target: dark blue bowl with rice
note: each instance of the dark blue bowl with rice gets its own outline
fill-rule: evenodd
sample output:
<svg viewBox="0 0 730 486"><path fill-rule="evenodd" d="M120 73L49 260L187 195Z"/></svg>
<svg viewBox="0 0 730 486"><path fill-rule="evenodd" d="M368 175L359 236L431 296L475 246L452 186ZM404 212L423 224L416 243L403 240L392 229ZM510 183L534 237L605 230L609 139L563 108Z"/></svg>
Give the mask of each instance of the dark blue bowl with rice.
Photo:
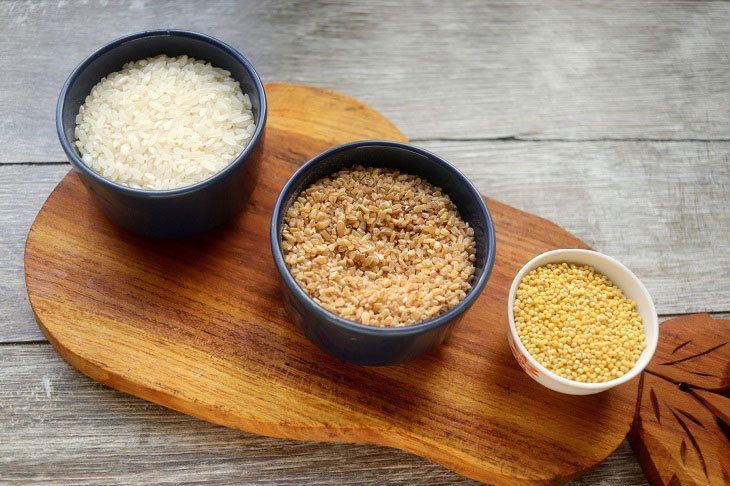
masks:
<svg viewBox="0 0 730 486"><path fill-rule="evenodd" d="M415 359L432 350L444 341L483 291L489 277L495 258L495 231L489 211L480 193L462 173L439 156L412 145L388 141L360 141L333 148L317 156L302 166L288 181L279 195L272 215L270 238L274 261L279 274L285 309L296 326L322 351L344 360L362 365L377 366L398 364ZM451 199L461 217L472 229L475 246L474 272L471 279L470 289L454 307L433 318L401 327L377 327L343 317L319 304L300 284L287 263L282 237L289 208L296 202L313 183L354 165L366 167L386 167L417 176L439 188Z"/></svg>
<svg viewBox="0 0 730 486"><path fill-rule="evenodd" d="M94 52L74 69L62 88L57 105L56 121L59 140L69 160L93 198L111 221L136 234L153 237L182 237L206 231L228 220L242 209L256 181L261 162L267 106L263 84L250 62L232 47L208 35L180 30L152 30L128 35L113 41ZM126 64L161 55L172 57L187 56L229 72L232 79L240 84L240 90L248 96L247 105L251 120L245 142L231 139L232 135L222 133L220 138L233 147L243 149L229 162L217 160L214 153L201 163L212 173L203 179L178 187L154 189L126 185L101 175L103 168L95 170L85 161L77 143L76 128L79 111L96 84L112 73L120 71ZM169 166L195 173L196 169L176 163L175 156L185 162L187 155L174 150L165 161ZM150 180L163 179L168 186L181 183L169 170L161 175L149 172L143 175ZM207 133L206 107L197 113L205 123L185 128L194 136L195 129ZM205 141L199 147L215 147L218 152L223 143ZM130 152L130 143L121 143L121 153ZM176 93L172 90L163 100L175 99ZM103 143L107 140L100 133L97 138ZM114 167L113 174L123 170ZM114 159L117 154L113 153L107 159ZM208 76L203 69L201 76ZM163 120L160 128L166 128ZM215 169L223 163L223 169ZM192 66L194 70L203 68Z"/></svg>

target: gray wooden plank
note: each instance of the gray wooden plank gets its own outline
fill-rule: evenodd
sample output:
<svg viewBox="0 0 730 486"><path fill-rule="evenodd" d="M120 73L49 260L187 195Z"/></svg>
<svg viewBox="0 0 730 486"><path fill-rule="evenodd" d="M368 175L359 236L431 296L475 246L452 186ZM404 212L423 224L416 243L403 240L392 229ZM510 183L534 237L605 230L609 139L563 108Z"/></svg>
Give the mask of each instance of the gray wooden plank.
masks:
<svg viewBox="0 0 730 486"><path fill-rule="evenodd" d="M616 257L634 271L649 288L660 314L730 311L730 241L727 237L730 217L730 142L665 143L655 142L525 143L515 142L423 142L423 146L445 157L466 173L483 193L493 198L556 222L600 251ZM7 298L0 300L0 342L43 339L28 308L23 275L22 259L25 237L35 215L54 185L69 168L65 165L58 166L2 165L0 169L0 222L4 230L0 235L0 257L8 275L0 283L0 289Z"/></svg>
<svg viewBox="0 0 730 486"><path fill-rule="evenodd" d="M54 133L53 114L57 94L66 75L90 51L120 34L166 25L207 32L233 44L253 61L265 81L282 80L327 86L362 98L391 118L408 136L456 163L489 196L551 219L599 249L622 260L647 283L661 313L730 310L727 230L730 226L727 143L698 144L692 139L727 139L728 67L726 55L730 41L729 4L710 2L470 2L425 4L418 2L349 2L338 7L324 1L302 2L163 1L150 4L133 0L98 4L58 1L0 1L0 142L4 149L0 163L64 160ZM5 345L0 357L0 479L82 484L123 483L372 484L469 484L467 480L410 454L380 447L283 441L237 432L190 418L96 384L66 366L49 345ZM32 218L68 166L0 167L0 257L6 271L0 282L0 343L42 339L27 304L22 271L22 249ZM609 459L575 484L647 484L626 442ZM688 141L684 143L554 143L468 142L468 138L568 139L647 138ZM448 138L467 140L463 143L439 142ZM714 313L714 318L730 318L729 313Z"/></svg>
<svg viewBox="0 0 730 486"><path fill-rule="evenodd" d="M727 139L727 107L730 103L730 63L726 62L730 39L730 4L722 2L622 1L544 2L540 0L440 2L390 0L377 2L277 1L238 2L227 0L77 2L5 0L0 6L0 127L1 162L63 161L54 130L54 110L58 92L71 69L94 49L125 33L168 26L206 32L232 44L249 57L265 81L290 81L331 87L360 98L383 112L412 139L508 137L543 139L657 138L662 139Z"/></svg>
<svg viewBox="0 0 730 486"><path fill-rule="evenodd" d="M622 142L571 143L469 142L423 142L423 146L443 156L462 170L485 195L553 221L580 238L597 250L615 257L635 272L653 296L659 314L672 314L730 310L730 143L696 143Z"/></svg>
<svg viewBox="0 0 730 486"><path fill-rule="evenodd" d="M42 481L52 484L155 484L204 482L208 484L302 484L378 484L386 481L391 484L474 484L464 478L410 454L384 447L287 441L243 433L197 420L109 388L85 377L66 364L48 344L0 345L0 451L0 480ZM593 471L571 484L643 485L648 483L626 441ZM717 319L729 319L730 313L712 315Z"/></svg>
<svg viewBox="0 0 730 486"><path fill-rule="evenodd" d="M149 403L106 387L85 377L63 362L49 344L35 345L5 345L0 348L0 468L0 480L43 481L52 484L168 484L191 483L220 484L302 484L321 485L414 484L444 485L476 483L409 453L378 446L301 442L269 438L241 432L207 423ZM648 484L629 446L625 443L595 470L574 484L641 485Z"/></svg>
<svg viewBox="0 0 730 486"><path fill-rule="evenodd" d="M23 262L24 246L28 231L37 213L54 187L69 170L68 164L35 166L25 165L0 166L0 265L3 269L0 288L0 342L13 342L45 339L35 322L29 303L24 281Z"/></svg>

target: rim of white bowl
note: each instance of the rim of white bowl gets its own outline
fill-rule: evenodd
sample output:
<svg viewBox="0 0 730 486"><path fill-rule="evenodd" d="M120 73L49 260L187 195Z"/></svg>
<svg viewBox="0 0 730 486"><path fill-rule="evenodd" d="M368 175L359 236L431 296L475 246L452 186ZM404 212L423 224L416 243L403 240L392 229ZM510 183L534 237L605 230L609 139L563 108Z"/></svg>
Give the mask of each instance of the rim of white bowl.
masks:
<svg viewBox="0 0 730 486"><path fill-rule="evenodd" d="M637 276L628 268L616 259L602 253L591 250L579 249L558 249L546 252L536 256L524 265L516 275L511 285L508 300L508 315L510 332L516 345L530 363L533 366L550 378L560 383L577 389L590 390L604 390L624 383L634 378L646 367L653 356L657 346L659 330L658 316L651 296L646 288ZM590 383L578 382L561 377L540 364L525 348L516 330L513 311L516 289L526 273L542 264L543 260L556 255L565 255L567 263L590 264L579 261L582 255L593 255L626 273L637 285L648 301L651 314L651 323L642 318L645 329L652 326L655 330L654 337L650 341L647 337L647 346L631 369L622 376L606 382ZM573 258L577 254L577 261Z"/></svg>

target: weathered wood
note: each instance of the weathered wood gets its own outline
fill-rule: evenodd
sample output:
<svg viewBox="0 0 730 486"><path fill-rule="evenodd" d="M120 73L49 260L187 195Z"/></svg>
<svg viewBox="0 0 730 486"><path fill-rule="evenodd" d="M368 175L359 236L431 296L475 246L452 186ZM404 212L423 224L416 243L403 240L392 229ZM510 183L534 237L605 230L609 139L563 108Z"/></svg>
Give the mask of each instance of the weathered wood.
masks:
<svg viewBox="0 0 730 486"><path fill-rule="evenodd" d="M727 139L727 108L730 104L730 65L725 61L730 42L730 4L723 2L544 1L452 2L391 1L384 3L353 1L333 3L321 1L236 2L232 0L75 2L5 0L0 7L0 97L2 162L63 160L55 135L53 112L62 83L78 62L109 40L134 31L169 26L202 31L221 38L248 55L264 80L296 82L334 88L375 105L412 139L503 137L578 139L632 138L686 139Z"/></svg>
<svg viewBox="0 0 730 486"><path fill-rule="evenodd" d="M117 484L171 484L190 483L221 484L279 484L350 485L393 484L464 485L476 483L414 455L380 446L302 442L253 435L201 421L111 389L85 377L64 362L50 345L3 345L0 349L0 480L39 481L49 484L95 485L112 481ZM572 484L578 485L643 486L646 482L629 446L624 442L619 449L593 471Z"/></svg>
<svg viewBox="0 0 730 486"><path fill-rule="evenodd" d="M633 270L649 288L660 314L730 311L730 240L727 236L730 217L730 143L593 142L571 143L550 142L536 143L502 142L424 142L418 144L445 157L470 177L484 194L557 223L598 250L618 258ZM22 273L22 253L26 234L38 210L55 184L67 170L69 166L50 166L0 165L0 249L0 262L6 270L6 276L0 283L5 299L0 299L0 342L33 340L43 338L29 313ZM719 269L709 278L707 268Z"/></svg>
<svg viewBox="0 0 730 486"><path fill-rule="evenodd" d="M730 320L715 320L704 313L679 317L663 323L655 356L642 374L639 386L640 399L629 439L651 483L657 485L694 484L721 485L730 484L730 446L727 427L730 414Z"/></svg>
<svg viewBox="0 0 730 486"><path fill-rule="evenodd" d="M209 484L297 484L332 485L401 484L466 485L474 482L411 454L378 446L297 442L248 434L198 420L109 388L84 376L65 363L50 345L5 345L0 348L0 429L0 480L38 481L95 485L108 480L123 484L145 484L205 482ZM593 471L570 484L575 485L633 486L646 485L646 480L630 447L626 442ZM717 319L730 319L730 314L713 316Z"/></svg>
<svg viewBox="0 0 730 486"><path fill-rule="evenodd" d="M648 288L660 314L718 311L730 311L730 143L699 143L695 144L644 142L553 143L431 142L421 144L457 165L485 195L555 222L599 251L616 257L635 272ZM719 271L708 273L710 267Z"/></svg>
<svg viewBox="0 0 730 486"><path fill-rule="evenodd" d="M242 50L254 63L265 80L297 81L335 88L364 99L389 116L417 143L440 152L475 178L484 194L553 220L593 246L626 262L649 286L661 313L727 309L727 285L713 280L728 273L726 237L717 238L727 223L728 198L715 190L727 181L727 149L696 143L689 139L727 138L729 4L720 2L481 2L448 4L350 2L343 6L320 2L137 2L24 2L0 1L0 55L0 163L64 160L55 136L53 114L57 93L70 70L89 52L115 36L162 24L212 33ZM366 484L377 482L440 484L467 483L464 479L408 454L378 447L295 443L251 436L191 419L94 384L65 367L53 351L46 351L71 378L59 386L69 393L61 401L23 393L42 367L30 354L7 352L16 346L0 347L4 374L0 383L0 481L8 471L18 478L55 479L58 483L171 482ZM26 303L20 263L25 235L35 213L67 167L0 167L0 262L5 270L0 281L0 342L41 338ZM580 140L614 138L686 139L688 143L649 149L630 144L598 149L613 163L580 168L580 175L598 180L582 198L571 198L568 185L548 180L558 174L526 163L533 160L559 168L567 144L546 144L530 149L507 149L497 161L468 142L459 150L430 139L512 137ZM643 476L625 444L581 484L644 484ZM521 161L525 177L505 184L490 177ZM28 428L6 428L5 412L11 409L21 414ZM685 170L661 172L666 154L671 160L693 161ZM567 153L590 158L595 144L587 143ZM639 201L621 190L627 185L645 194ZM637 153L646 158L645 173L633 166ZM99 393L78 392L77 385L98 387ZM198 434L207 436L200 448L194 438ZM653 224L641 211L650 207ZM646 239L628 233L639 228ZM22 346L29 353L44 347ZM49 424L65 424L61 431Z"/></svg>
<svg viewBox="0 0 730 486"><path fill-rule="evenodd" d="M14 342L44 339L34 320L28 301L23 272L23 252L26 236L36 215L53 188L69 170L69 164L35 166L24 165L12 166L0 166L0 265L2 269L0 283L0 342Z"/></svg>
<svg viewBox="0 0 730 486"><path fill-rule="evenodd" d="M271 210L279 190L298 166L325 147L359 138L405 139L385 118L359 101L331 91L288 84L268 85L270 112L262 158L266 165L243 213L216 231L181 240L154 240L138 238L113 226L96 207L75 173L67 175L45 203L29 232L24 259L30 303L46 336L65 359L88 376L122 390L209 421L270 436L310 440L374 443L411 451L469 477L498 484L555 483L578 477L610 455L624 439L635 410L636 383L632 381L592 397L556 394L526 377L507 347L506 299L513 276L532 256L552 248L585 246L581 241L549 222L489 199L499 251L486 288L445 344L422 358L399 366L368 368L347 363L320 352L297 331L284 311L276 271L267 245Z"/></svg>

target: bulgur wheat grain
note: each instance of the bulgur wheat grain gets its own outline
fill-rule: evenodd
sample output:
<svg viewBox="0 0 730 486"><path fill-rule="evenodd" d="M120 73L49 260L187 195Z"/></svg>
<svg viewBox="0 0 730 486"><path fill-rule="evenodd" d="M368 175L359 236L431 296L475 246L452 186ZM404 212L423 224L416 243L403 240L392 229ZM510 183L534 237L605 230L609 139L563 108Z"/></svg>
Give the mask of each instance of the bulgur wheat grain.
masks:
<svg viewBox="0 0 730 486"><path fill-rule="evenodd" d="M462 220L455 205L441 189L416 176L385 168L354 166L320 179L302 192L287 210L282 231L282 246L287 264L298 283L312 298L326 309L348 319L372 326L399 327L418 323L435 317L457 305L471 288L476 250L473 229Z"/></svg>

